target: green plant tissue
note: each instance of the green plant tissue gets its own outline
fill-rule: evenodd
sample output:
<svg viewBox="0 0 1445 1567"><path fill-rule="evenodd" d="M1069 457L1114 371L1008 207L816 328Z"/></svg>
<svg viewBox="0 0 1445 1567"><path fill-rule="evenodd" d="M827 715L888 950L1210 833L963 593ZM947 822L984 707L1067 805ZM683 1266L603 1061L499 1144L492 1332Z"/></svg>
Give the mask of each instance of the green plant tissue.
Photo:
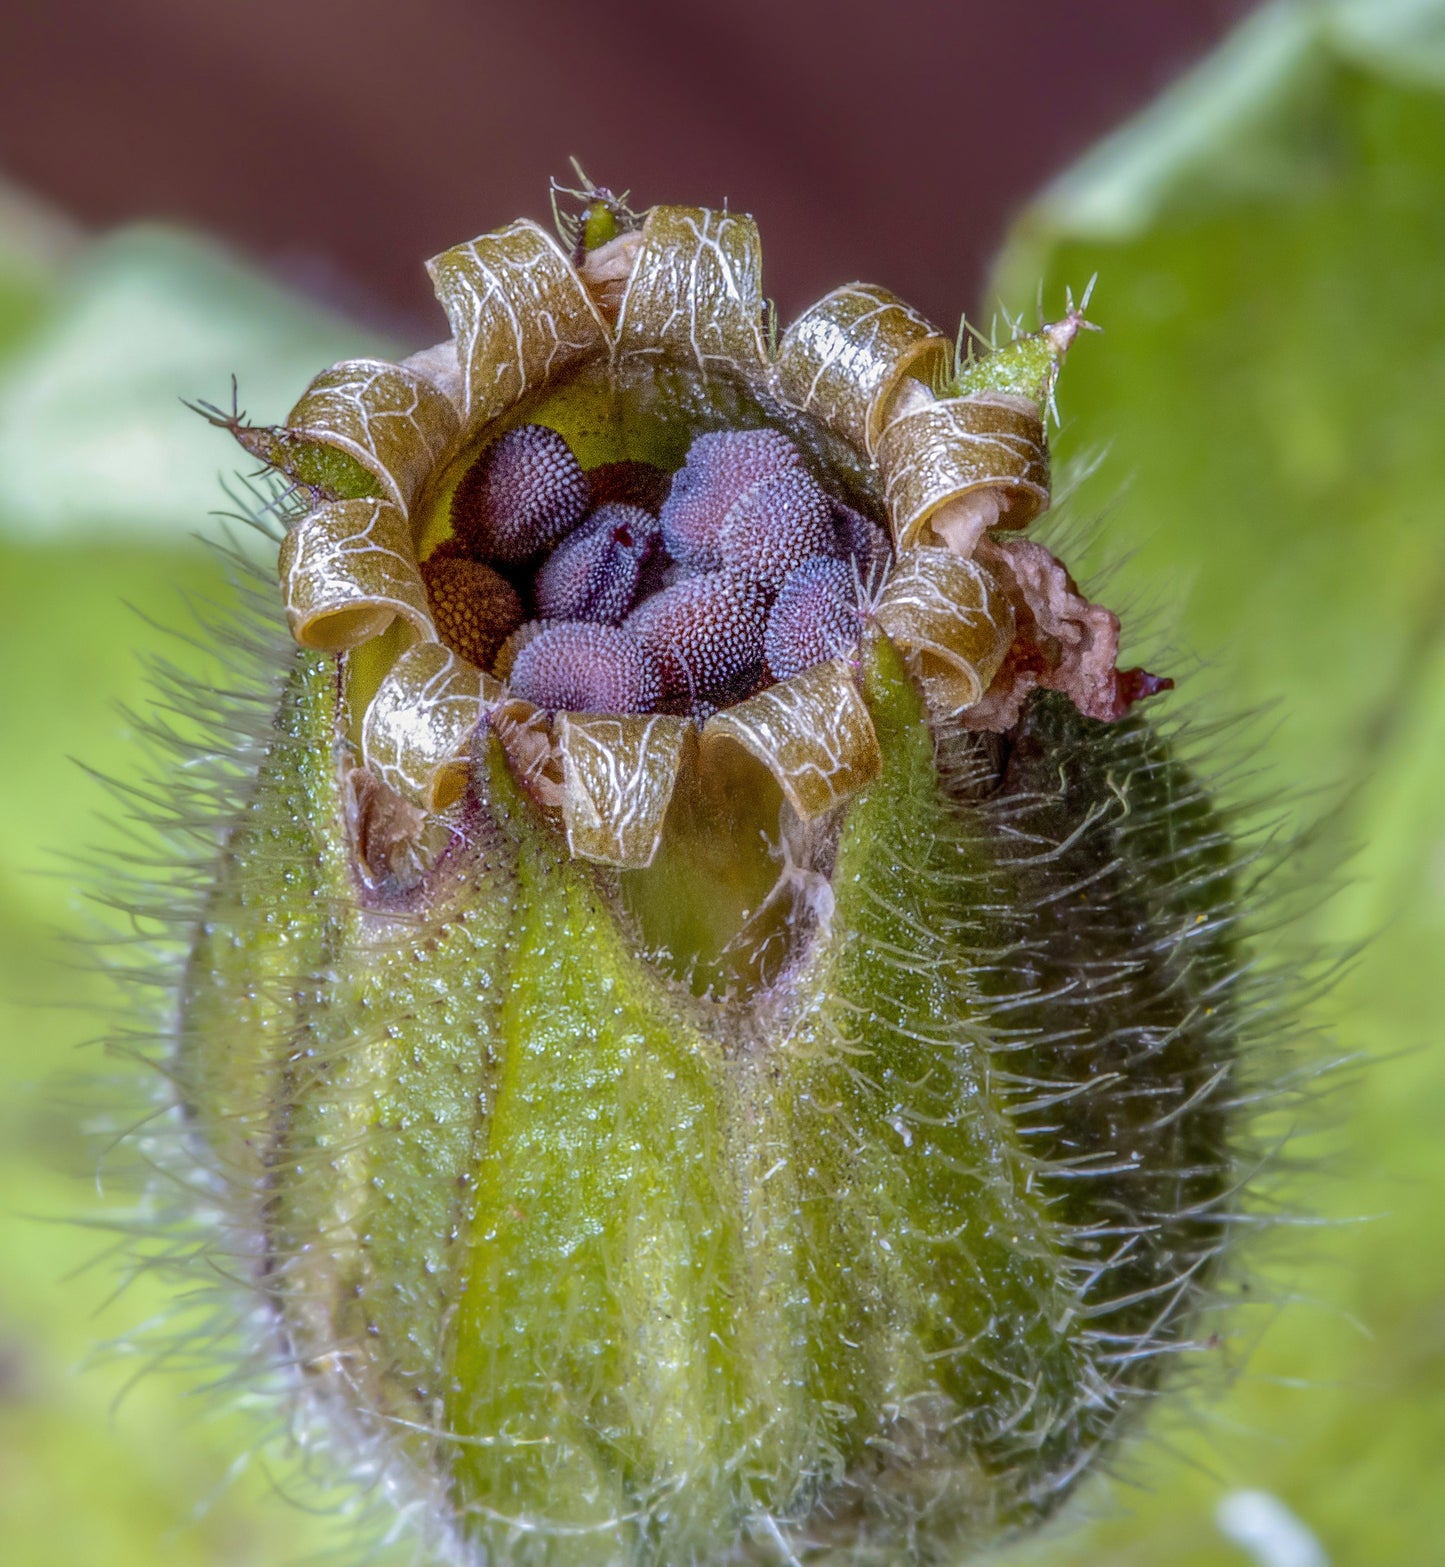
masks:
<svg viewBox="0 0 1445 1567"><path fill-rule="evenodd" d="M1253 790L1279 793L1283 823L1313 823L1320 864L1346 866L1338 891L1311 901L1290 937L1354 955L1312 1013L1343 1054L1361 1055L1303 1141L1322 1168L1304 1182L1320 1223L1285 1231L1261 1260L1262 1307L1241 1313L1224 1357L1244 1364L1224 1393L1173 1394L1122 1463L1122 1483L1094 1480L1061 1524L1006 1562L1193 1566L1316 1561L1344 1567L1427 1561L1445 1532L1437 1456L1445 1447L1445 1165L1436 1128L1445 1110L1434 965L1445 926L1445 534L1439 411L1445 404L1445 5L1374 2L1267 6L1196 72L1033 201L999 261L996 294L1014 312L1100 276L1089 311L1107 339L1079 345L1062 388L1062 452L1104 457L1076 498L1077 515L1100 517L1084 566L1112 570L1115 596L1152 610L1153 644L1203 664L1174 699L1261 713ZM96 1159L68 1084L98 1064L79 1046L102 1027L52 1001L104 1002L103 983L83 969L57 980L61 929L80 920L76 874L52 854L88 842L124 852L125 822L94 824L100 793L68 757L112 775L134 766L134 734L114 705L143 703L137 652L186 659L150 621L185 622L177 591L221 595L221 574L187 535L222 505L215 434L178 408L179 395L227 399L233 369L257 418L278 415L320 362L385 346L281 294L199 241L153 232L102 242L53 271L30 264L24 226L0 209L0 642L13 676L2 704L8 764L0 778L0 1239L0 1531L8 1562L273 1563L334 1543L344 1524L279 1504L256 1446L256 1426L234 1398L198 1392L184 1354L129 1383L133 1367L81 1364L95 1344L164 1309L163 1291L142 1278L116 1303L98 1235L65 1222ZM1316 1556L1271 1554L1294 1526ZM1240 1495L1254 1495L1257 1528L1241 1525Z"/></svg>

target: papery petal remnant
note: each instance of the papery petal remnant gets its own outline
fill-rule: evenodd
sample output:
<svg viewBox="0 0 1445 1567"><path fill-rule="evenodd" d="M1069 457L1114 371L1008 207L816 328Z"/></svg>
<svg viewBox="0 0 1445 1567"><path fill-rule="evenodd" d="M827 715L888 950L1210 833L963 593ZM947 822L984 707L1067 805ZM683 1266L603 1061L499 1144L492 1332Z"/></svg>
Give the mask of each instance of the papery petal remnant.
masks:
<svg viewBox="0 0 1445 1567"><path fill-rule="evenodd" d="M982 542L976 556L1002 588L1015 610L1016 634L1005 659L982 699L963 714L964 725L975 730L1005 731L1019 722L1026 696L1036 688L1064 692L1084 716L1107 722L1118 721L1138 701L1173 688L1173 681L1138 668L1120 671L1116 666L1121 623L1113 612L1084 598L1066 568L1043 546L1027 539Z"/></svg>
<svg viewBox="0 0 1445 1567"><path fill-rule="evenodd" d="M588 481L565 439L549 427L530 423L508 431L481 455L458 484L452 503L452 525L455 536L474 557L515 564L546 550L581 521L589 502Z"/></svg>

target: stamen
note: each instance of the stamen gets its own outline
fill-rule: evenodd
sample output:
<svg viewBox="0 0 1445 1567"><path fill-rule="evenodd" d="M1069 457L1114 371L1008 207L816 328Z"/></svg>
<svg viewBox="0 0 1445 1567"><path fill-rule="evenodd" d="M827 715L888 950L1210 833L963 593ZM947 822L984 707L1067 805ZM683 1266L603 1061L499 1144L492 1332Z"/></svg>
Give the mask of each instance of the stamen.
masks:
<svg viewBox="0 0 1445 1567"><path fill-rule="evenodd" d="M673 476L672 487L660 514L664 544L672 559L699 572L716 569L723 564L717 536L732 505L758 481L800 466L801 460L792 442L777 430L761 429L706 433L693 441L683 467Z"/></svg>
<svg viewBox="0 0 1445 1567"><path fill-rule="evenodd" d="M832 500L832 510L837 552L844 560L855 560L860 583L866 588L877 588L892 561L892 545L888 533L871 519L840 501Z"/></svg>
<svg viewBox="0 0 1445 1567"><path fill-rule="evenodd" d="M419 567L430 602L433 619L440 640L482 670L489 670L502 644L523 620L523 606L513 586L491 567L473 560L446 555L428 559Z"/></svg>
<svg viewBox="0 0 1445 1567"><path fill-rule="evenodd" d="M656 517L668 496L671 483L671 475L663 469L642 461L624 460L598 466L587 471L590 495L590 505L594 508L613 503L639 507Z"/></svg>
<svg viewBox="0 0 1445 1567"><path fill-rule="evenodd" d="M860 619L855 600L854 568L850 562L814 556L795 569L787 579L768 618L765 639L766 667L775 680L784 680L809 667L846 654L859 641Z"/></svg>
<svg viewBox="0 0 1445 1567"><path fill-rule="evenodd" d="M687 711L745 694L757 676L762 662L765 615L764 598L755 587L729 572L718 571L685 580L654 595L633 612L625 624L656 661L661 676L663 700Z"/></svg>
<svg viewBox="0 0 1445 1567"><path fill-rule="evenodd" d="M717 537L723 565L756 585L771 600L791 572L813 555L832 555L837 546L829 497L806 471L798 469L760 480L746 491L730 509Z"/></svg>
<svg viewBox="0 0 1445 1567"><path fill-rule="evenodd" d="M547 626L518 651L510 676L512 694L548 711L611 713L647 712L655 709L661 696L658 666L634 636L625 629L591 622L573 621Z"/></svg>
<svg viewBox="0 0 1445 1567"><path fill-rule="evenodd" d="M616 625L624 619L636 600L640 570L659 537L657 519L638 507L614 503L598 507L575 534L561 542L536 577L536 602L539 615L547 619L596 621Z"/></svg>
<svg viewBox="0 0 1445 1567"><path fill-rule="evenodd" d="M579 523L587 509L589 494L587 479L563 436L543 425L520 425L499 438L466 473L453 496L451 519L454 533L471 555L512 564L541 553Z"/></svg>

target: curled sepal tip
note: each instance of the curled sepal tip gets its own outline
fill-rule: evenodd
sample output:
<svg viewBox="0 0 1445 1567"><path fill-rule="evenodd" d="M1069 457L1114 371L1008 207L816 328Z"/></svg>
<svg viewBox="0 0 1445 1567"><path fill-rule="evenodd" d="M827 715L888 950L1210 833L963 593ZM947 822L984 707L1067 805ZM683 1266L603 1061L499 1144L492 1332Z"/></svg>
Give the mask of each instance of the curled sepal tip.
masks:
<svg viewBox="0 0 1445 1567"><path fill-rule="evenodd" d="M1049 505L1049 468L1045 433L1036 406L1027 400L999 394L927 400L900 414L885 427L878 441L877 458L898 546L904 550L918 543L943 542L965 556L988 527L1023 528Z"/></svg>
<svg viewBox="0 0 1445 1567"><path fill-rule="evenodd" d="M363 499L326 503L309 512L286 536L279 551L278 570L290 629L299 645L326 652L345 652L384 632L398 615L407 621L421 640L435 642L436 634L405 514L395 505L380 500Z"/></svg>
<svg viewBox="0 0 1445 1567"><path fill-rule="evenodd" d="M1003 591L983 567L946 549L924 546L903 552L874 611L877 622L903 654L920 686L929 709L938 717L950 717L980 701L1003 663L1015 634L1015 614Z"/></svg>
<svg viewBox="0 0 1445 1567"><path fill-rule="evenodd" d="M761 243L751 217L707 209L673 206L650 209L617 321L617 348L620 355L647 354L668 356L695 364L703 372L734 369L756 375L766 360L762 329Z"/></svg>
<svg viewBox="0 0 1445 1567"><path fill-rule="evenodd" d="M288 415L285 427L291 436L342 452L377 479L389 501L406 511L457 438L460 423L452 402L428 380L408 367L368 358L338 362L315 378Z"/></svg>
<svg viewBox="0 0 1445 1567"><path fill-rule="evenodd" d="M775 366L776 385L786 400L823 421L835 433L871 454L875 449L891 402L905 377L931 385L950 360L951 345L923 316L883 287L854 282L834 290L804 312L788 329L779 346Z"/></svg>
<svg viewBox="0 0 1445 1567"><path fill-rule="evenodd" d="M1062 361L1081 330L1098 330L1083 316L1083 306L1071 308L1063 318L1032 333L1017 332L1009 342L964 362L949 389L957 396L993 393L1023 397L1042 409L1050 404Z"/></svg>
<svg viewBox="0 0 1445 1567"><path fill-rule="evenodd" d="M813 666L709 718L702 733L704 747L728 741L740 746L767 766L800 819L810 820L841 804L876 778L881 770L881 754L874 726L848 661L835 659Z"/></svg>
<svg viewBox="0 0 1445 1567"><path fill-rule="evenodd" d="M502 685L437 642L418 644L399 657L368 706L362 725L362 750L366 766L396 793L427 810L443 810L461 798L468 784L468 760L472 735L482 717L503 697Z"/></svg>
<svg viewBox="0 0 1445 1567"><path fill-rule="evenodd" d="M426 264L437 296L452 326L462 378L463 409L468 432L478 429L573 362L608 348L608 328L573 266L550 235L530 220L522 220L442 253Z"/></svg>
<svg viewBox="0 0 1445 1567"><path fill-rule="evenodd" d="M683 752L693 727L688 719L658 715L614 715L559 713L553 741L562 758L562 810L569 851L575 856L618 868L643 868L650 865L657 851Z"/></svg>

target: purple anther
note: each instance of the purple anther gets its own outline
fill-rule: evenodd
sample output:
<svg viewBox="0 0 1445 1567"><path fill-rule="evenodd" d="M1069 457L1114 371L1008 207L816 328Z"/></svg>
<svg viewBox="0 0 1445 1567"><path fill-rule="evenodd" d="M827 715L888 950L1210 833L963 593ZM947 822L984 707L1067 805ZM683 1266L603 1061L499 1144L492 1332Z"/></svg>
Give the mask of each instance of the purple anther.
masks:
<svg viewBox="0 0 1445 1567"><path fill-rule="evenodd" d="M548 427L533 424L518 427L502 435L467 471L454 493L451 515L454 534L473 557L516 564L542 552L577 525L585 514L590 496L587 478L562 436Z"/></svg>
<svg viewBox="0 0 1445 1567"><path fill-rule="evenodd" d="M766 478L750 487L731 508L718 533L718 545L724 568L748 578L771 600L791 572L813 555L832 555L837 549L830 498L806 471L799 469Z"/></svg>
<svg viewBox="0 0 1445 1567"><path fill-rule="evenodd" d="M562 541L538 573L535 584L537 611L543 619L586 620L619 624L634 605L641 567L656 543L660 531L655 517L637 507L613 503L598 507L575 533Z"/></svg>
<svg viewBox="0 0 1445 1567"><path fill-rule="evenodd" d="M633 460L622 460L602 465L587 471L590 495L590 505L594 508L607 504L618 503L639 507L656 518L669 492L671 477L667 471L646 462Z"/></svg>
<svg viewBox="0 0 1445 1567"><path fill-rule="evenodd" d="M816 556L800 564L786 580L769 615L765 635L765 654L768 671L780 681L809 667L846 654L859 641L860 623L852 562Z"/></svg>
<svg viewBox="0 0 1445 1567"><path fill-rule="evenodd" d="M713 432L695 438L683 467L673 475L671 490L660 512L664 545L672 559L695 571L715 570L721 563L716 536L733 503L759 480L801 467L800 455L791 441L777 430L765 429Z"/></svg>
<svg viewBox="0 0 1445 1567"><path fill-rule="evenodd" d="M833 521L838 554L842 558L856 563L859 582L867 590L880 585L892 561L892 546L888 533L870 518L839 501L832 500Z"/></svg>
<svg viewBox="0 0 1445 1567"><path fill-rule="evenodd" d="M728 572L714 572L684 580L645 600L625 623L655 660L661 674L664 702L687 712L703 703L736 698L750 686L761 666L766 605L757 588Z"/></svg>
<svg viewBox="0 0 1445 1567"><path fill-rule="evenodd" d="M548 711L619 713L654 711L661 695L657 664L628 630L595 622L573 621L552 624L530 639L517 654L509 680L512 694Z"/></svg>

